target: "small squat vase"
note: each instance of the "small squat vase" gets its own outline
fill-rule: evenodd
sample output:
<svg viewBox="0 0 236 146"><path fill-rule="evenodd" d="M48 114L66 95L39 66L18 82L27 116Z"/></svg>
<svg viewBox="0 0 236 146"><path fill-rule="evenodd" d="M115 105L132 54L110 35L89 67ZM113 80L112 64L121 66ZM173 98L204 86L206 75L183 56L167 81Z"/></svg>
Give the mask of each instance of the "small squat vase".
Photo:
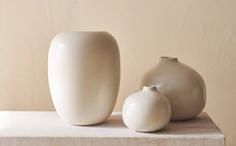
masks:
<svg viewBox="0 0 236 146"><path fill-rule="evenodd" d="M200 113L203 109L206 103L206 87L203 79L200 74L190 67L180 62L179 62L177 58L161 57L159 64L145 74L142 80L142 86L156 85L159 91L163 94L169 99L171 106L171 120L185 120L190 119L194 117Z"/></svg>
<svg viewBox="0 0 236 146"><path fill-rule="evenodd" d="M57 112L62 119L74 125L91 125L100 123L108 118L113 110L116 101L119 88L120 76L120 59L118 46L114 38L108 32L62 32L55 36L51 43L48 56L48 76L50 91L53 103Z"/></svg>
<svg viewBox="0 0 236 146"><path fill-rule="evenodd" d="M156 86L153 86L149 87L145 86L142 90L131 95L127 97L124 103L122 111L122 117L124 122L127 127L136 131L141 132L151 132L159 130L165 127L168 123L169 122L171 113L170 104L167 98L163 95L157 90Z"/></svg>

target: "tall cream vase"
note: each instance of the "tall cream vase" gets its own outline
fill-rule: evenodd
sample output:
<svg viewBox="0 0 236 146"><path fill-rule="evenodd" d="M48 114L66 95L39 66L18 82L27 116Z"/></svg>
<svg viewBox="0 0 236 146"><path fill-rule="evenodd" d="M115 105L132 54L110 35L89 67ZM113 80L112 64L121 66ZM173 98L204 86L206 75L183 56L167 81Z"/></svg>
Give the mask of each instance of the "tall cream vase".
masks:
<svg viewBox="0 0 236 146"><path fill-rule="evenodd" d="M91 125L100 123L108 118L113 110L116 101L119 88L120 78L120 59L118 46L115 39L108 32L62 32L55 36L51 43L48 56L48 76L50 91L53 103L57 112L62 119L74 125Z"/></svg>
<svg viewBox="0 0 236 146"><path fill-rule="evenodd" d="M171 104L171 120L185 120L190 119L194 117L200 113L203 109L206 103L206 87L203 79L200 74L190 67L180 62L179 62L177 58L165 57L161 57L160 62L153 68L147 72L144 76L142 80L142 86L157 85L158 90L168 98Z"/></svg>

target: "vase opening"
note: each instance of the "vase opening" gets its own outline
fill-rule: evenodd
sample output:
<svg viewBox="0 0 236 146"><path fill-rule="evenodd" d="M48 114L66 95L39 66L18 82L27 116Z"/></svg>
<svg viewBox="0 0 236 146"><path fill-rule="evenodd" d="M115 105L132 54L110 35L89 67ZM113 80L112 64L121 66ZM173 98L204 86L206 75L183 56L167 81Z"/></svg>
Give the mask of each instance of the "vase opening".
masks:
<svg viewBox="0 0 236 146"><path fill-rule="evenodd" d="M161 57L161 61L170 61L177 62L178 60L178 58L177 57L173 57L161 56L160 59Z"/></svg>
<svg viewBox="0 0 236 146"><path fill-rule="evenodd" d="M95 34L108 33L108 32L102 30L100 31L88 31L84 30L86 31L66 31L61 33L73 33L86 34Z"/></svg>
<svg viewBox="0 0 236 146"><path fill-rule="evenodd" d="M156 85L152 85L148 86L143 86L143 90L148 90L151 91L149 90L153 91L157 91L157 89Z"/></svg>

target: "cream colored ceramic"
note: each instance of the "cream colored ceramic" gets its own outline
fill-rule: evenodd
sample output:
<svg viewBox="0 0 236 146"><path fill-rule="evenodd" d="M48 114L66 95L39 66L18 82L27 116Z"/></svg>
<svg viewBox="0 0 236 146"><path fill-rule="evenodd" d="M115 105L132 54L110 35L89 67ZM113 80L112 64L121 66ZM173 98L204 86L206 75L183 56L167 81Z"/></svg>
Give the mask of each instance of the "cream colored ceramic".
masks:
<svg viewBox="0 0 236 146"><path fill-rule="evenodd" d="M205 105L206 101L206 89L204 81L200 75L200 74L188 66L180 62L179 62L177 58L161 57L161 60L157 66L156 66L145 74L142 80L142 85L157 85L158 90L166 96L169 100L171 104L171 120L183 120L190 119L194 117L200 113L203 109Z"/></svg>
<svg viewBox="0 0 236 146"><path fill-rule="evenodd" d="M142 90L131 95L125 100L122 111L122 117L124 122L127 127L136 131L143 132L150 132L159 130L165 127L168 123L170 119L171 112L170 108L170 104L167 98L158 91L157 90L156 86L153 86L149 87L143 87L143 89Z"/></svg>
<svg viewBox="0 0 236 146"><path fill-rule="evenodd" d="M49 52L48 61L48 72L49 86L54 106L60 117L61 117L68 122L75 125L90 125L100 123L107 119L113 110L116 101L119 88L120 76L120 61L118 45L112 35L106 32L61 32L52 40Z"/></svg>

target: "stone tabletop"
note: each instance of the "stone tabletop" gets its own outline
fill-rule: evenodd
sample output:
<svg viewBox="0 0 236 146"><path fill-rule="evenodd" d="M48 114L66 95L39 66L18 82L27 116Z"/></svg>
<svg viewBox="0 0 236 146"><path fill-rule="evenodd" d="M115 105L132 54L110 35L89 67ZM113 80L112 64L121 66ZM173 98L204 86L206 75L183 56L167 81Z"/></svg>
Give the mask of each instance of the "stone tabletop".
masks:
<svg viewBox="0 0 236 146"><path fill-rule="evenodd" d="M193 120L174 122L170 122L166 128L158 132L146 133L139 133L126 128L122 121L121 113L117 112L112 113L111 117L105 122L99 125L87 126L73 126L64 122L64 121L59 118L56 112L23 112L19 111L15 112L3 111L0 114L0 146L76 146L145 146L187 146L224 146L225 141L224 136L222 133L205 112L201 114Z"/></svg>

